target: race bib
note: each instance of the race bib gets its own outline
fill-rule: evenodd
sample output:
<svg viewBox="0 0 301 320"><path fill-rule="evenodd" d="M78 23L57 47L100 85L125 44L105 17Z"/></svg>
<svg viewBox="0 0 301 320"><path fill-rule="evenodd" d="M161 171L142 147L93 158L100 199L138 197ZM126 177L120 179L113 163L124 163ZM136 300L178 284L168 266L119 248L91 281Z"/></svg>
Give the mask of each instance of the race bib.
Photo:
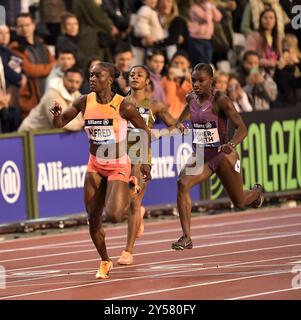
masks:
<svg viewBox="0 0 301 320"><path fill-rule="evenodd" d="M90 119L85 121L85 130L88 136L89 140L89 142L96 145L115 144L116 142L115 134L113 126L113 119L100 119L94 120Z"/></svg>
<svg viewBox="0 0 301 320"><path fill-rule="evenodd" d="M211 121L213 122L199 123L193 123L193 128L194 138L193 143L200 145L204 147L216 147L220 146L220 139L217 126L215 121Z"/></svg>
<svg viewBox="0 0 301 320"><path fill-rule="evenodd" d="M144 107L140 107L136 110L138 110L141 116L146 124L147 125L148 125L150 113L150 110L148 109L142 108ZM128 124L128 129L135 129L134 125L129 121Z"/></svg>

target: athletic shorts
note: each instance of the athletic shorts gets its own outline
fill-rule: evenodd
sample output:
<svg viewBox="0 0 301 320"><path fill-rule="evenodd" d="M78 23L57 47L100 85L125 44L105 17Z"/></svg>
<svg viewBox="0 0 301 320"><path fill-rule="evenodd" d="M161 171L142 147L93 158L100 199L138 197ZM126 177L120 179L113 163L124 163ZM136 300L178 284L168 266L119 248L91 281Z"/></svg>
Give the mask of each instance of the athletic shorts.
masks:
<svg viewBox="0 0 301 320"><path fill-rule="evenodd" d="M218 152L218 148L205 148L204 155L204 162L208 163L210 169L214 172L216 172L218 169L222 161L226 156L227 155L223 152Z"/></svg>
<svg viewBox="0 0 301 320"><path fill-rule="evenodd" d="M95 172L108 179L108 181L119 180L128 183L131 171L131 163L130 159L127 154L120 158L116 159L106 160L97 158L91 154L90 155L87 167L87 172Z"/></svg>

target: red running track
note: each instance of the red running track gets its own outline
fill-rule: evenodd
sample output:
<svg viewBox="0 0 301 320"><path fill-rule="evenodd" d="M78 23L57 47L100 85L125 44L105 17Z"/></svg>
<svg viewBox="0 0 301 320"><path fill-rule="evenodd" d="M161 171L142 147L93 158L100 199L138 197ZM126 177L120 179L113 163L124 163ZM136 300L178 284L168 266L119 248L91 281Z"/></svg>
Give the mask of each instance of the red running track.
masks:
<svg viewBox="0 0 301 320"><path fill-rule="evenodd" d="M296 208L267 209L192 218L192 237L194 246L193 250L175 251L170 250L171 243L180 236L180 224L178 219L158 222L146 223L144 236L137 241L134 254L134 266L117 266L117 260L126 242L126 225L106 228L108 250L114 263L114 268L110 274L110 278L105 280L94 280L99 263L99 258L89 237L88 230L38 237L5 241L0 244L0 264L6 268L6 289L0 289L0 300L9 299L64 299L157 300L246 299L301 299L301 207Z"/></svg>

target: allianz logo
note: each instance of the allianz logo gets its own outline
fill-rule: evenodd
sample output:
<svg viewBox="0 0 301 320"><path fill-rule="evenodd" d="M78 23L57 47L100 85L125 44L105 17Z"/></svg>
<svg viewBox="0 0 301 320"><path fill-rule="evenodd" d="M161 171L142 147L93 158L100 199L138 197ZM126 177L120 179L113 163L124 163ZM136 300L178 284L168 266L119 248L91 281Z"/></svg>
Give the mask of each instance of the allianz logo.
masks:
<svg viewBox="0 0 301 320"><path fill-rule="evenodd" d="M171 156L153 157L152 160L152 167L151 174L153 180L165 178L174 178L177 174L179 175L181 171L184 167L188 160L191 156L193 152L192 147L187 143L182 143L178 148L175 156ZM175 172L174 165L176 165L176 170Z"/></svg>
<svg viewBox="0 0 301 320"><path fill-rule="evenodd" d="M76 166L63 166L61 161L55 161L57 162L38 163L37 167L38 171L37 182L37 192L46 192L53 191L74 189L79 188L83 188L84 184L85 175L86 169L86 165Z"/></svg>
<svg viewBox="0 0 301 320"><path fill-rule="evenodd" d="M19 170L15 162L9 160L4 163L1 168L0 175L0 192L2 196L7 203L11 204L15 203L18 199L20 194L21 188L21 182Z"/></svg>

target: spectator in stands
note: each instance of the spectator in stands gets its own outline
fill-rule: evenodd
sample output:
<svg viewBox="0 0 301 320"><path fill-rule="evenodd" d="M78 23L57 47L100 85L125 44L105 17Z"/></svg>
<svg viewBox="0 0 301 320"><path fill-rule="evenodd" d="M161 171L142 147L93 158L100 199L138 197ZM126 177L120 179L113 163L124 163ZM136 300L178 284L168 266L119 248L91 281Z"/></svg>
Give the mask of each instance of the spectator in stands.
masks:
<svg viewBox="0 0 301 320"><path fill-rule="evenodd" d="M222 16L220 23L214 25L214 33L212 38L213 56L213 60L214 62L222 60L227 60L229 50L233 48L233 19L232 14L235 10L237 6L235 1L231 0L214 0L213 4L214 3L219 11L221 12Z"/></svg>
<svg viewBox="0 0 301 320"><path fill-rule="evenodd" d="M148 67L149 68L151 77L150 78L153 84L153 99L160 101L166 105L167 103L166 96L162 86L162 75L161 75L164 68L165 62L165 58L163 53L159 50L151 50L153 51L148 51L146 62Z"/></svg>
<svg viewBox="0 0 301 320"><path fill-rule="evenodd" d="M189 12L191 4L191 1L189 0L177 0L177 4L179 9L180 17L184 19L187 23L189 20Z"/></svg>
<svg viewBox="0 0 301 320"><path fill-rule="evenodd" d="M10 46L15 55L16 55L22 59L22 69L28 80L25 86L20 88L19 93L19 106L22 118L26 117L31 109L35 107L38 103L45 90L45 83L46 79L53 67L55 60L45 44L34 34L36 25L33 19L29 13L20 13L16 19L16 29L18 37L16 41L12 42Z"/></svg>
<svg viewBox="0 0 301 320"><path fill-rule="evenodd" d="M132 66L133 56L131 49L131 45L125 42L120 42L115 48L115 53L114 57L115 67L120 71L120 75L119 77L114 79L112 86L112 91L123 96L127 95L129 91L129 71Z"/></svg>
<svg viewBox="0 0 301 320"><path fill-rule="evenodd" d="M145 58L144 54L146 49L153 47L155 43L164 39L164 31L160 23L158 14L156 8L158 0L143 0L143 5L137 12L136 17L134 21L133 28L133 33L134 37L133 41L134 49L133 47L134 60L133 64L142 64Z"/></svg>
<svg viewBox="0 0 301 320"><path fill-rule="evenodd" d="M277 19L277 25L278 33L281 38L284 36L285 27L290 21L287 15L282 7L279 2L279 0L249 0L249 3L246 4L243 14L241 25L241 31L246 37L250 32L259 30L260 20L260 15L265 9L269 9L271 8L275 11Z"/></svg>
<svg viewBox="0 0 301 320"><path fill-rule="evenodd" d="M222 18L222 14L211 1L205 0L193 0L189 13L190 17L188 24L189 36L189 50L190 58L193 67L200 62L205 63L211 63L213 54L211 41L214 31L214 23L220 22Z"/></svg>
<svg viewBox="0 0 301 320"><path fill-rule="evenodd" d="M85 59L85 63L93 56L97 55L103 60L107 61L112 60L111 54L107 44L105 41L101 41L106 37L102 37L108 35L112 37L118 36L119 32L117 28L116 28L104 9L103 5L101 0L73 0L73 13L77 16L79 23L80 27L79 38L79 45L81 49L84 54Z"/></svg>
<svg viewBox="0 0 301 320"><path fill-rule="evenodd" d="M47 43L47 44L54 45L56 44L56 40L57 38L60 34L60 17L61 13L66 11L66 7L64 1L62 0L40 0L40 6L39 4L40 11L40 15L41 23L45 25L47 29L48 35L44 38Z"/></svg>
<svg viewBox="0 0 301 320"><path fill-rule="evenodd" d="M72 50L65 49L60 52L59 51L57 62L56 64L49 75L46 80L46 90L48 89L49 85L53 79L62 78L63 78L64 72L68 69L72 67L76 64L76 61L74 53Z"/></svg>
<svg viewBox="0 0 301 320"><path fill-rule="evenodd" d="M238 78L240 79L244 78L244 80L241 84L247 94L252 106L254 110L266 110L270 108L270 103L276 100L277 94L277 86L270 75L263 70L260 69L259 64L259 57L256 51L248 51L244 54L242 63L240 67L241 72Z"/></svg>
<svg viewBox="0 0 301 320"><path fill-rule="evenodd" d="M186 53L179 51L172 57L168 71L167 76L163 77L162 82L162 86L164 90L166 97L167 102L168 110L172 117L176 119L180 116L186 104L186 95L192 90L191 79L190 62L188 57Z"/></svg>
<svg viewBox="0 0 301 320"><path fill-rule="evenodd" d="M248 112L253 111L253 109L250 103L247 95L245 91L241 88L240 84L236 75L232 74L229 77L227 89L227 94L233 103L237 111L241 113L242 112Z"/></svg>
<svg viewBox="0 0 301 320"><path fill-rule="evenodd" d="M235 11L234 11L232 15L233 15L233 26L234 32L239 33L241 32L241 25L242 17L242 13L244 10L248 2L248 0L238 0L240 1L236 1L237 7Z"/></svg>
<svg viewBox="0 0 301 320"><path fill-rule="evenodd" d="M176 0L159 0L158 7L159 19L164 31L164 39L160 41L156 44L157 47L162 49L163 47L166 51L166 58L170 61L176 52L181 49L187 49L187 45L188 33L187 24L185 20L179 16L179 12Z"/></svg>
<svg viewBox="0 0 301 320"><path fill-rule="evenodd" d="M19 132L33 130L54 129L52 121L53 117L49 110L54 101L58 102L61 106L63 110L72 105L73 101L80 96L79 88L81 87L83 80L83 75L79 68L69 68L64 73L63 78L57 78L56 81L52 81L49 88L42 98L40 102L29 114L24 120L18 130ZM81 113L76 118L66 125L64 128L71 131L77 131L82 129L85 124Z"/></svg>
<svg viewBox="0 0 301 320"><path fill-rule="evenodd" d="M250 33L247 37L245 47L246 51L255 51L258 53L260 60L260 67L264 68L266 72L267 72L273 75L278 62L282 54L282 48L281 39L278 33L276 17L275 11L272 9L265 9L260 16L259 30Z"/></svg>
<svg viewBox="0 0 301 320"><path fill-rule="evenodd" d="M229 78L229 74L225 72L221 71L216 71L214 74L215 88L218 92L219 91L226 94L228 85Z"/></svg>
<svg viewBox="0 0 301 320"><path fill-rule="evenodd" d="M119 32L118 36L112 41L112 37L107 37L107 41L110 41L110 47L112 51L113 57L115 53L114 50L118 42L122 41L126 42L130 42L130 31L131 33L130 20L131 14L128 0L103 0L103 6L109 17L117 28Z"/></svg>
<svg viewBox="0 0 301 320"><path fill-rule="evenodd" d="M57 38L55 52L56 50L56 58L59 52L66 49L71 50L75 53L76 63L77 67L84 68L84 55L79 46L79 23L77 17L71 13L67 12L61 15L61 31L62 35Z"/></svg>
<svg viewBox="0 0 301 320"><path fill-rule="evenodd" d="M0 25L0 55L2 59L2 63L3 63L6 86L12 85L16 86L25 85L27 80L25 75L21 73L22 69L22 60L14 55L8 46L10 42L10 31L7 25Z"/></svg>
<svg viewBox="0 0 301 320"><path fill-rule="evenodd" d="M286 35L283 41L283 50L284 52L278 64L278 68L276 69L275 78L278 87L279 95L277 99L281 106L292 106L297 104L297 90L301 88L301 53L298 44L298 40L296 36L292 34L286 34Z"/></svg>
<svg viewBox="0 0 301 320"><path fill-rule="evenodd" d="M8 108L10 103L11 97L11 95L6 92L6 86L4 72L4 68L1 57L0 58L0 133L8 132L7 127L7 122L9 114L8 112Z"/></svg>
<svg viewBox="0 0 301 320"><path fill-rule="evenodd" d="M1 89L2 110L1 114L1 118L3 122L2 127L2 132L11 132L16 131L21 121L20 116L19 108L17 106L17 100L16 98L18 89L21 85L23 88L26 84L27 80L26 76L22 72L22 60L16 56L11 51L8 46L10 42L10 31L7 25L0 25L0 50L1 64L3 68L3 77ZM4 105L7 108L3 109ZM7 104L9 101L9 105Z"/></svg>

